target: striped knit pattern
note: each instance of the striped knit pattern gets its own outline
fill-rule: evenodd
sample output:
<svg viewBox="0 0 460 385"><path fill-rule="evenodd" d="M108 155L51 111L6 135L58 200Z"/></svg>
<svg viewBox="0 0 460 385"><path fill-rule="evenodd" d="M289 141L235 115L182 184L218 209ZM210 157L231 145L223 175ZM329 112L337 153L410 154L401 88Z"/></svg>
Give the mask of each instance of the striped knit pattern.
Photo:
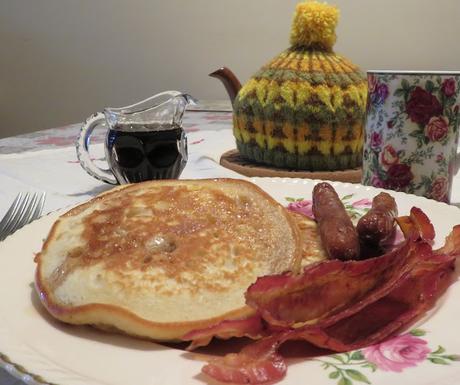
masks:
<svg viewBox="0 0 460 385"><path fill-rule="evenodd" d="M367 81L359 68L343 57L330 52L298 47L291 47L272 60L250 79L239 92L234 102L234 135L241 155L253 161L279 167L316 171L323 170L336 170L354 168L361 165L363 138L363 127L367 93Z"/></svg>

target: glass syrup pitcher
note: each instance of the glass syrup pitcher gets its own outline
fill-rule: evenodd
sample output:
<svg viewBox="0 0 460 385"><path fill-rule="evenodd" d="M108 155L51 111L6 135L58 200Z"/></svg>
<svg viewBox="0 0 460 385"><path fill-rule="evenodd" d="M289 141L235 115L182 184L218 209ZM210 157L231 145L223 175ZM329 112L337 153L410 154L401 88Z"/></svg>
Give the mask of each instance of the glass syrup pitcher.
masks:
<svg viewBox="0 0 460 385"><path fill-rule="evenodd" d="M78 160L85 171L90 175L98 179L111 184L119 184L132 183L155 179L171 179L178 178L186 164L188 156L186 135L182 127L182 118L187 105L195 102L191 96L177 91L166 91L129 106L118 108L105 108L103 112L99 112L88 118L82 127L76 146ZM103 124L107 125L108 129L105 141L105 158L110 168L106 169L98 167L91 159L88 151L91 134L95 127Z"/></svg>

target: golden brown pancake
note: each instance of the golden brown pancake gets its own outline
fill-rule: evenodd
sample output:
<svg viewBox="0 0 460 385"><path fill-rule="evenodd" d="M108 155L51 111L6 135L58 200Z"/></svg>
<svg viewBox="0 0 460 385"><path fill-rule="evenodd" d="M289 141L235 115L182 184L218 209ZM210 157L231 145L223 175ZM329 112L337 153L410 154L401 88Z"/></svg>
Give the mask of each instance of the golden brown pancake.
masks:
<svg viewBox="0 0 460 385"><path fill-rule="evenodd" d="M161 341L178 340L189 331L206 327L222 320L245 318L253 312L245 303L244 294L248 286L260 276L278 273L298 268L301 261L302 245L297 223L293 216L265 192L252 183L234 179L210 180L168 180L139 183L115 189L73 209L61 216L53 226L37 258L36 286L43 304L54 317L71 324L87 324Z"/></svg>

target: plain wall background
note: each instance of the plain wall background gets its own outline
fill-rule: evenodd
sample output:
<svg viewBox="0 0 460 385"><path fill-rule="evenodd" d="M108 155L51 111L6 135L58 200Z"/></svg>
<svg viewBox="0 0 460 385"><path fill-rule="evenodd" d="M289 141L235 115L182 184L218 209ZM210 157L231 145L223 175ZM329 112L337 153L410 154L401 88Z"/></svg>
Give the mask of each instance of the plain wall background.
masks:
<svg viewBox="0 0 460 385"><path fill-rule="evenodd" d="M242 81L247 80L258 68L287 47L291 22L297 0L15 0L0 0L0 137L8 136L82 121L89 115L107 106L123 106L168 89L183 90L200 99L227 99L225 92L219 81L207 77L208 73L223 65L230 67ZM336 51L348 57L364 70L377 69L460 70L460 0L337 0L333 2L341 10Z"/></svg>

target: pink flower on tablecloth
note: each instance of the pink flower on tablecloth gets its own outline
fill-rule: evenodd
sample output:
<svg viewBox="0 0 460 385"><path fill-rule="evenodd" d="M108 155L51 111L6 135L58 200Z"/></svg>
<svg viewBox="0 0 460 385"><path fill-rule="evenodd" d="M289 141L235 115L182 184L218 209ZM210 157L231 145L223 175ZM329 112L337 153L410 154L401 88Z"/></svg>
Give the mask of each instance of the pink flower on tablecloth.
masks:
<svg viewBox="0 0 460 385"><path fill-rule="evenodd" d="M37 144L44 145L66 146L67 146L75 144L77 138L75 136L71 136L69 137L46 137L42 139L37 139L36 142Z"/></svg>
<svg viewBox="0 0 460 385"><path fill-rule="evenodd" d="M196 140L190 143L190 145L194 145L199 144L205 141L205 139L201 138L203 139Z"/></svg>
<svg viewBox="0 0 460 385"><path fill-rule="evenodd" d="M366 198L359 200L352 203L351 206L354 208L359 209L370 208L372 205L372 201L369 199Z"/></svg>
<svg viewBox="0 0 460 385"><path fill-rule="evenodd" d="M312 209L313 205L311 200L301 200L303 201L298 201L289 203L287 207L290 211L296 212L311 218L314 219L314 215Z"/></svg>
<svg viewBox="0 0 460 385"><path fill-rule="evenodd" d="M187 132L187 133L200 131L200 129L198 125L189 125L191 126L184 127L185 132Z"/></svg>
<svg viewBox="0 0 460 385"><path fill-rule="evenodd" d="M376 345L371 346L362 350L362 352L367 361L374 363L378 368L385 371L400 372L409 367L413 367L425 360L430 352L426 341L410 334L404 334Z"/></svg>

